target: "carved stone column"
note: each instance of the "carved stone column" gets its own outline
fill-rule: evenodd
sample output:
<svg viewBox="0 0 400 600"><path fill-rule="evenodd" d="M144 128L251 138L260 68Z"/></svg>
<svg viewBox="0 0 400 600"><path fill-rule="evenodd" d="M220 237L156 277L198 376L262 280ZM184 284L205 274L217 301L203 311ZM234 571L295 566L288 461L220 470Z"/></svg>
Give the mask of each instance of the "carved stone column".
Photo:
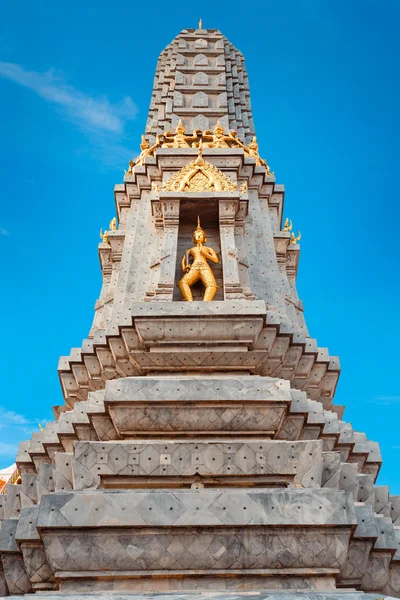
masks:
<svg viewBox="0 0 400 600"><path fill-rule="evenodd" d="M154 262L154 267L158 267L159 271L158 280L154 291L150 290L147 295L152 297L152 301L172 301L174 288L179 223L180 201L179 196L166 192L160 192L158 204L161 209L162 217L162 227L163 231L162 244L160 248L160 254Z"/></svg>
<svg viewBox="0 0 400 600"><path fill-rule="evenodd" d="M219 198L219 219L220 233L224 288L224 300L233 299L244 298L243 289L240 282L238 259L238 251L235 244L235 221L236 215L239 209L239 194L234 194L230 193L226 198Z"/></svg>

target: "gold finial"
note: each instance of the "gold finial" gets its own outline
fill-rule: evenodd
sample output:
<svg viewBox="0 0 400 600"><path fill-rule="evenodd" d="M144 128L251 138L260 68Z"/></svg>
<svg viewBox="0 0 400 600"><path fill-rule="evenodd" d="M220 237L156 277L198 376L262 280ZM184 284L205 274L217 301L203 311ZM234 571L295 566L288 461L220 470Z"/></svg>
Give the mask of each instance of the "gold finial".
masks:
<svg viewBox="0 0 400 600"><path fill-rule="evenodd" d="M214 129L214 133L217 134L223 134L224 132L224 128L221 124L219 120L218 120L216 125Z"/></svg>
<svg viewBox="0 0 400 600"><path fill-rule="evenodd" d="M291 238L291 244L294 245L301 239L301 235L300 231L298 231L298 235L296 238L294 232L292 233Z"/></svg>
<svg viewBox="0 0 400 600"><path fill-rule="evenodd" d="M284 227L282 231L285 232L290 232L292 229L292 221L287 218L286 219L284 223Z"/></svg>
<svg viewBox="0 0 400 600"><path fill-rule="evenodd" d="M102 239L103 243L109 244L109 242L108 231L106 230L105 229L104 233L102 229L100 229L100 238Z"/></svg>
<svg viewBox="0 0 400 600"><path fill-rule="evenodd" d="M184 124L183 126L182 120L179 120L179 122L176 128L176 133L179 133L184 134L186 130L185 129Z"/></svg>
<svg viewBox="0 0 400 600"><path fill-rule="evenodd" d="M199 23L199 29L202 29L203 27L203 23L202 18L200 18Z"/></svg>
<svg viewBox="0 0 400 600"><path fill-rule="evenodd" d="M197 222L197 226L193 234L193 238L192 238L194 243L197 243L198 239L197 241L196 236L197 232L202 232L203 236L203 242L201 243L205 243L207 241L205 232L201 226L200 219L200 218L198 215Z"/></svg>
<svg viewBox="0 0 400 600"><path fill-rule="evenodd" d="M203 236L203 242L206 242L206 234L204 230L201 226L200 219L200 218L198 215L197 222L197 226L193 234L193 242L196 243L197 243L195 238L196 236L196 232L202 232Z"/></svg>
<svg viewBox="0 0 400 600"><path fill-rule="evenodd" d="M42 423L38 423L38 424L40 431L43 431L44 429L42 425L40 424Z"/></svg>
<svg viewBox="0 0 400 600"><path fill-rule="evenodd" d="M111 231L115 231L117 230L116 217L115 217L110 221L109 228Z"/></svg>

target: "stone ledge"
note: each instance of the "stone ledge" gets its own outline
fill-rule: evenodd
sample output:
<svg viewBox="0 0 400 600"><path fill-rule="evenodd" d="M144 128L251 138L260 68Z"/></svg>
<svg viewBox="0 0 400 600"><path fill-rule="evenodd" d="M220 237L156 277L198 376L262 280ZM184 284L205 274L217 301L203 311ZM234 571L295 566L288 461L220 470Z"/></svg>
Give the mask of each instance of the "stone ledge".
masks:
<svg viewBox="0 0 400 600"><path fill-rule="evenodd" d="M131 306L131 314L133 318L152 317L166 318L167 317L199 317L203 318L219 316L259 316L266 317L267 309L265 301L229 300L223 301L214 301L206 303L202 302L185 302L181 301L148 303L149 302L133 302Z"/></svg>
<svg viewBox="0 0 400 600"><path fill-rule="evenodd" d="M145 490L78 492L53 493L42 497L37 525L38 529L58 529L78 527L87 529L95 527L186 527L277 526L311 526L326 527L335 525L353 528L358 523L351 493L321 489L233 490L202 490Z"/></svg>
<svg viewBox="0 0 400 600"><path fill-rule="evenodd" d="M187 570L168 570L168 577L176 577L192 575L201 576L206 576L211 573L218 576L259 575L268 576L272 575L285 576L295 576L307 574L307 575L322 576L340 573L338 568L309 568L305 569L299 568L272 568L268 569L218 569L213 571L209 570L197 570L193 569ZM128 570L130 571L117 571L97 572L91 571L75 573L76 572L56 572L56 578L71 577L95 577L101 579L106 579L110 577L121 578L130 578L143 577L143 571ZM165 577L165 571L159 570L146 571L146 576L155 577Z"/></svg>
<svg viewBox="0 0 400 600"><path fill-rule="evenodd" d="M274 484L283 487L290 485L298 485L305 488L321 486L322 462L322 442L314 440L290 442L260 439L251 439L240 441L222 440L198 442L186 440L172 442L159 440L148 442L142 440L109 442L83 441L74 443L74 455L71 459L74 488L76 490L99 487L102 481L103 487L122 488L136 484L140 479L140 487L146 488L146 481L150 484L157 476L157 487L168 486L171 477L179 478L177 483L181 485L188 479L196 481L196 477L209 478L214 482L212 487L216 487L224 481L229 485L242 485L246 475L252 475L247 480L248 487L261 481L264 486ZM23 520L23 513L20 519L20 525Z"/></svg>
<svg viewBox="0 0 400 600"><path fill-rule="evenodd" d="M242 436L251 434L274 436L279 429L291 403L290 383L272 377L268 380L258 377L207 378L201 377L160 378L132 377L107 382L104 403L115 429L120 436L169 435L181 436L190 434L226 436L235 433Z"/></svg>
<svg viewBox="0 0 400 600"><path fill-rule="evenodd" d="M211 347L222 346L227 349L233 345L237 350L238 346L249 347L254 347L266 322L267 308L264 301L258 301L236 300L237 301L195 302L136 302L131 305L131 317L135 324L136 330L144 347L161 349L167 345L173 346L176 350L180 345L197 347L206 345Z"/></svg>
<svg viewBox="0 0 400 600"><path fill-rule="evenodd" d="M176 592L166 590L160 593L148 591L141 593L122 593L116 589L115 592L96 590L96 597L100 600L115 600L118 592L118 600L163 600L167 597L171 600L397 600L393 597L384 595L380 593L366 593L349 589L330 591L312 591L301 588L283 591L269 590L259 590L252 586L247 592L236 589L226 593L207 591L202 593L197 591L189 592L183 590ZM47 593L43 595L36 593L35 600L92 600L93 596L88 597L88 593ZM20 600L20 596L14 598Z"/></svg>
<svg viewBox="0 0 400 600"><path fill-rule="evenodd" d="M220 402L225 401L270 401L291 402L290 382L282 379L253 376L207 377L196 377L188 376L184 377L151 378L147 377L127 377L112 381L108 381L105 388L104 399L105 403L118 401L127 402L170 401L174 402L185 401L189 402L208 401Z"/></svg>
<svg viewBox="0 0 400 600"><path fill-rule="evenodd" d="M225 527L211 527L204 524L204 514L194 527L154 526L144 527L116 527L84 528L80 525L58 529L46 527L41 533L52 570L56 573L74 573L66 582L77 578L83 572L83 579L96 578L100 571L110 578L124 580L124 573L131 572L132 566L144 576L159 569L161 579L176 580L168 575L171 570L185 572L190 576L192 572L200 570L208 576L208 589L213 589L215 582L224 571L235 569L266 571L266 575L276 579L276 585L285 586L289 577L286 572L281 576L269 574L269 570L281 564L283 569L296 570L305 587L310 587L310 580L315 580L315 569L325 569L317 575L328 587L333 588L335 576L345 563L351 530L351 526L309 526L299 527L276 525L271 527L261 526L252 527L233 525ZM116 572L121 573L121 578L110 575ZM233 579L240 579L240 575L231 575Z"/></svg>

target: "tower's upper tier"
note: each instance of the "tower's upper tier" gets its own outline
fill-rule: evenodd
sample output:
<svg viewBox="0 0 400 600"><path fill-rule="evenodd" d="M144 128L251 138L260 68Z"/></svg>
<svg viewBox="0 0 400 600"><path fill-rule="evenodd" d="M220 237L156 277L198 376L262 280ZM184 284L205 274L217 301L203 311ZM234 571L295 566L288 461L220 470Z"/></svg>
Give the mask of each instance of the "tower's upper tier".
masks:
<svg viewBox="0 0 400 600"><path fill-rule="evenodd" d="M157 134L176 127L180 119L188 131L199 129L203 130L212 129L219 120L225 129L236 130L242 139L255 135L251 107L247 73L243 56L218 30L192 29L184 29L161 53L157 65L145 136L151 139Z"/></svg>

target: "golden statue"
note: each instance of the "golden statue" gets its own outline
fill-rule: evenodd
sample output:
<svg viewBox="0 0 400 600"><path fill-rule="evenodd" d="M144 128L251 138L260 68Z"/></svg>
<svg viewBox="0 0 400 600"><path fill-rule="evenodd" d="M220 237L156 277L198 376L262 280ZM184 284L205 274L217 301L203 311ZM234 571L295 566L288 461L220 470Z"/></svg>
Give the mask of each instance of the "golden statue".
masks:
<svg viewBox="0 0 400 600"><path fill-rule="evenodd" d="M152 156L156 148L160 146L160 140L158 135L156 139L156 143L152 146L150 146L149 142L146 140L144 135L141 136L142 141L140 145L141 152L136 159L129 162L129 168L126 174L132 174L133 168L136 165L143 165L144 159L148 156Z"/></svg>
<svg viewBox="0 0 400 600"><path fill-rule="evenodd" d="M268 164L265 165L267 175L270 176L274 176L274 172L272 172L271 173L270 168Z"/></svg>
<svg viewBox="0 0 400 600"><path fill-rule="evenodd" d="M100 238L102 239L103 243L109 244L109 239L108 232L106 229L103 233L103 231L104 230L100 229Z"/></svg>
<svg viewBox="0 0 400 600"><path fill-rule="evenodd" d="M290 232L292 229L292 223L291 219L289 222L289 218L286 218L285 222L284 223L284 227L282 231L285 232Z"/></svg>
<svg viewBox="0 0 400 600"><path fill-rule="evenodd" d="M294 245L301 239L301 234L299 230L298 232L298 236L296 237L293 231L291 238L291 244Z"/></svg>
<svg viewBox="0 0 400 600"><path fill-rule="evenodd" d="M162 145L163 148L186 148L190 147L189 141L193 141L198 139L197 129L192 136L185 134L186 130L181 120L180 120L177 126L175 133L168 131L164 134L163 138L166 139Z"/></svg>
<svg viewBox="0 0 400 600"><path fill-rule="evenodd" d="M205 291L203 301L212 301L217 291L217 286L215 278L207 260L217 263L219 262L218 256L213 249L203 245L206 241L206 235L200 224L200 220L198 216L198 223L192 239L195 246L185 252L181 262L181 266L182 270L185 274L180 281L178 285L184 300L193 302L193 297L191 288L197 281L201 280L205 287ZM192 262L189 261L191 256Z"/></svg>
<svg viewBox="0 0 400 600"><path fill-rule="evenodd" d="M116 231L117 229L116 217L115 217L110 221L109 228L112 231Z"/></svg>
<svg viewBox="0 0 400 600"><path fill-rule="evenodd" d="M232 141L236 141L235 134L236 136L236 132L232 132L226 136L223 126L218 121L213 131L206 131L202 133L202 138L206 143L203 144L203 147L208 148L224 148L229 147L227 140Z"/></svg>
<svg viewBox="0 0 400 600"><path fill-rule="evenodd" d="M272 176L275 174L271 171L266 161L259 156L258 143L256 137L254 136L251 141L247 146L241 142L239 138L234 137L235 142L242 148L243 148L246 154L251 157L254 157L256 161L256 166L264 166L266 170L267 175Z"/></svg>
<svg viewBox="0 0 400 600"><path fill-rule="evenodd" d="M260 157L258 153L258 144L255 136L252 140L248 145L243 144L239 137L234 139L238 146L242 148L247 155L256 158L256 166L266 166L266 162L262 159Z"/></svg>
<svg viewBox="0 0 400 600"><path fill-rule="evenodd" d="M247 152L249 156L254 157L256 160L256 166L260 166L261 165L266 167L267 165L266 161L259 156L258 145L258 143L255 136L254 136L249 144L247 148Z"/></svg>

